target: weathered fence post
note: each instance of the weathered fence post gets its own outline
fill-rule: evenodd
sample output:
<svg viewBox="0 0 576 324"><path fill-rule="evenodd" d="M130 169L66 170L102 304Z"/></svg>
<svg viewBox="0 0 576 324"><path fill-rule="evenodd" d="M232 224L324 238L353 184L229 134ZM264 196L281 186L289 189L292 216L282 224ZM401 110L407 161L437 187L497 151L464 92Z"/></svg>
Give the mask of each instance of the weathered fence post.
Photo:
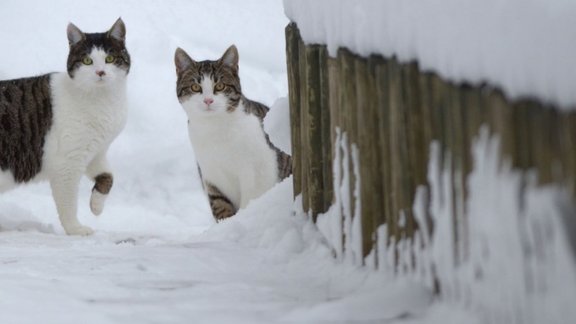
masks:
<svg viewBox="0 0 576 324"><path fill-rule="evenodd" d="M293 193L296 196L302 193L301 145L300 139L301 135L300 98L301 83L300 78L299 47L302 42L296 24L291 23L286 28L286 40L288 85L290 89L289 96L291 127L291 148L293 163Z"/></svg>

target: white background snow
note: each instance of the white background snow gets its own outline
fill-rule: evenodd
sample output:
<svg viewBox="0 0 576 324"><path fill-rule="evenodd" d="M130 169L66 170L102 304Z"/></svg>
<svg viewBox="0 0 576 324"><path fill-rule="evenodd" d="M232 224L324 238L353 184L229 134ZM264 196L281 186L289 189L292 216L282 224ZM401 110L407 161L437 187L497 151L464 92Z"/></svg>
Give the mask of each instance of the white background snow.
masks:
<svg viewBox="0 0 576 324"><path fill-rule="evenodd" d="M526 97L536 97L541 100L554 103L565 109L576 109L576 72L576 2L572 0L431 0L424 1L386 0L338 0L336 5L334 0L285 0L286 15L300 26L303 39L310 43L327 44L330 55L335 55L338 47L344 46L361 55L381 54L387 57L395 56L401 61L417 60L423 70L438 72L442 77L458 82L466 81L475 84L486 82L501 87L511 98Z"/></svg>

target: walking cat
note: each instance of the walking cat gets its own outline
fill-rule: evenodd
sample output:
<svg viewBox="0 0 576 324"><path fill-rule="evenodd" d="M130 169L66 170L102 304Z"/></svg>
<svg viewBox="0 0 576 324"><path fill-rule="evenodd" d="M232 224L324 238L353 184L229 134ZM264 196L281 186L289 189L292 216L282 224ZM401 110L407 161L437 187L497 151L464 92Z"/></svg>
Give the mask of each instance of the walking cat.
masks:
<svg viewBox="0 0 576 324"><path fill-rule="evenodd" d="M238 64L239 56L236 48L233 44L218 61L195 61L183 50L178 48L175 53L175 61L177 76L177 96L188 117L188 128L190 140L194 150L204 187L208 197L213 216L218 221L234 215L238 209L246 206L250 200L258 197L278 182L291 174L291 157L274 146L270 141L268 135L264 132L262 122L269 108L262 104L248 99L242 95L240 80L238 74Z"/></svg>
<svg viewBox="0 0 576 324"><path fill-rule="evenodd" d="M44 180L49 180L59 217L65 232L70 235L89 235L93 230L80 224L77 218L77 202L80 179L84 174L95 181L90 200L90 208L95 215L99 215L103 210L105 200L112 186L113 178L106 156L109 145L124 127L127 115L126 94L126 80L130 67L130 57L125 45L126 28L122 20L118 19L109 31L101 33L84 33L71 23L66 27L69 44L69 53L67 61L67 73L52 73L35 77L4 81L0 81L0 193L23 183Z"/></svg>

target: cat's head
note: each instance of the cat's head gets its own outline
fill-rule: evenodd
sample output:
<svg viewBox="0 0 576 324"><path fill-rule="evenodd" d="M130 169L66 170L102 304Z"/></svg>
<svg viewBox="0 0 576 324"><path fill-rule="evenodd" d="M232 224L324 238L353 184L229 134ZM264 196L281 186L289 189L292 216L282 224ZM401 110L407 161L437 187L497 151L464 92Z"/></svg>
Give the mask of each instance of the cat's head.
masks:
<svg viewBox="0 0 576 324"><path fill-rule="evenodd" d="M240 80L238 74L238 62L239 58L237 48L233 44L225 52L221 58L215 61L206 60L198 62L194 60L183 50L178 48L175 53L175 61L177 76L177 95L180 102L188 114L216 114L231 113L235 111L241 99L241 91Z"/></svg>
<svg viewBox="0 0 576 324"><path fill-rule="evenodd" d="M125 46L125 40L126 30L123 21L119 18L110 29L109 31L101 33L84 33L72 23L68 24L67 33L70 48L67 63L67 71L71 79L75 82L85 87L106 86L114 85L116 82L125 80L130 68L130 57Z"/></svg>

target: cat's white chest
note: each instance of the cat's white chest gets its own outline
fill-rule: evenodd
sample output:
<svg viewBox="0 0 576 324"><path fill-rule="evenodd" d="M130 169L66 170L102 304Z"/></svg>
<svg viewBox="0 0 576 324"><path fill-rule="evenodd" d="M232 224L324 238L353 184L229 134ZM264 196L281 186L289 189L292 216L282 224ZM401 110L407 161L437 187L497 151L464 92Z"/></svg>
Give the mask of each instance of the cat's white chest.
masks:
<svg viewBox="0 0 576 324"><path fill-rule="evenodd" d="M269 146L265 139L263 131L260 126L260 122L256 116L246 114L240 110L232 114L227 114L220 117L212 117L200 118L196 116L191 117L188 126L190 138L204 180L214 185L228 197L236 207L244 208L250 200L259 196L274 185L278 179L276 154Z"/></svg>
<svg viewBox="0 0 576 324"><path fill-rule="evenodd" d="M97 91L87 94L75 92L65 74L57 74L52 77L51 84L52 92L53 124L46 138L44 160L46 172L50 171L66 161L71 161L80 167L86 165L97 154L107 149L110 144L123 128L126 122L127 113L126 96L124 84L113 91L103 88L101 94Z"/></svg>

